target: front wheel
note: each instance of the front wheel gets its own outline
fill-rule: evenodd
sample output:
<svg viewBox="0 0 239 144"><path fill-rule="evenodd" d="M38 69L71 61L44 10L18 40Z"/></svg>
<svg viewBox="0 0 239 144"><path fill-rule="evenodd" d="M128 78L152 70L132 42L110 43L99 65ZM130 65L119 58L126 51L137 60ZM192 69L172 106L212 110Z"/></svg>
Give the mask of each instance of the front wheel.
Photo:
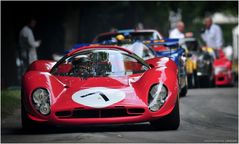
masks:
<svg viewBox="0 0 239 144"><path fill-rule="evenodd" d="M189 88L193 88L194 86L194 81L193 74L187 74L188 86Z"/></svg>
<svg viewBox="0 0 239 144"><path fill-rule="evenodd" d="M28 118L27 113L25 109L23 104L21 104L21 117L22 127L23 129L30 130L32 128L36 128L37 126L37 124L35 122Z"/></svg>
<svg viewBox="0 0 239 144"><path fill-rule="evenodd" d="M44 123L38 123L32 120L28 117L26 109L24 105L23 96L24 96L23 89L21 92L21 117L22 127L24 130L28 130L32 131L30 130L40 129L38 130L43 129L47 129L51 127L48 126Z"/></svg>
<svg viewBox="0 0 239 144"><path fill-rule="evenodd" d="M151 121L150 122L152 126L159 130L174 130L178 129L178 128L180 124L180 120L179 105L179 100L177 99L175 106L171 113L157 120Z"/></svg>
<svg viewBox="0 0 239 144"><path fill-rule="evenodd" d="M211 80L210 76L201 76L198 78L199 88L206 88L213 87L213 80Z"/></svg>
<svg viewBox="0 0 239 144"><path fill-rule="evenodd" d="M54 127L49 125L48 125L44 123L38 123L30 119L27 115L27 113L25 109L23 104L22 103L21 109L21 113L22 129L23 129L27 131L35 131L36 129L41 131L44 130L49 130Z"/></svg>

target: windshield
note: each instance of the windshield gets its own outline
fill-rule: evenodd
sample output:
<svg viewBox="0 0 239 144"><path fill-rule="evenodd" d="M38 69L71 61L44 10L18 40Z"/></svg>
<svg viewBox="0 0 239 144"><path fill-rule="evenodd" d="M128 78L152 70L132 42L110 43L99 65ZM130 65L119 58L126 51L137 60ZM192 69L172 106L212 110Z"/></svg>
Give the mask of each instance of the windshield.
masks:
<svg viewBox="0 0 239 144"><path fill-rule="evenodd" d="M125 52L117 50L101 49L90 49L92 50L87 50L79 52L71 56L64 58L53 68L52 73L53 75L64 76L80 77L84 78L93 77L97 77L118 76L122 76L135 74L145 72L149 67L147 64L130 55L129 55Z"/></svg>
<svg viewBox="0 0 239 144"><path fill-rule="evenodd" d="M153 40L155 39L155 35L154 32L126 32L124 33L116 33L112 34L102 35L98 37L97 36L96 42L111 41L116 41L116 36L119 35L123 35L125 39L129 39L133 41L138 41L149 40ZM161 39L158 37L157 35L157 39Z"/></svg>

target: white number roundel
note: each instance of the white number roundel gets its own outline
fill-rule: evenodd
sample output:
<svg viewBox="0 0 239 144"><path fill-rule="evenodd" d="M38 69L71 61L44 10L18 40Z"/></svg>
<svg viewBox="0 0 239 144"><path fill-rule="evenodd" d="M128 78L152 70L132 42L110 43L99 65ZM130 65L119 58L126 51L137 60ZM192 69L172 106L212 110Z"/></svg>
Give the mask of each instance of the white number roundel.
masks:
<svg viewBox="0 0 239 144"><path fill-rule="evenodd" d="M107 107L121 101L126 98L125 92L121 91L122 90L108 88L102 87L96 87L92 88L81 90L73 94L72 97L73 101L80 104L91 107L96 108L102 108Z"/></svg>

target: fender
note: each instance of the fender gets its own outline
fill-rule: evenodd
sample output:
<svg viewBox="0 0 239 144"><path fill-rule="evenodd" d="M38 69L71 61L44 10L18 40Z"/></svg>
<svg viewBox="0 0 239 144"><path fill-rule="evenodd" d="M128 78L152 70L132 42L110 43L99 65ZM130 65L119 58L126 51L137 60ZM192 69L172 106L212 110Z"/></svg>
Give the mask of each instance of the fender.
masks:
<svg viewBox="0 0 239 144"><path fill-rule="evenodd" d="M165 67L161 67L157 68L153 68L144 73L140 78L140 79L135 82L132 83L133 88L134 87L137 94L145 103L148 103L148 98L149 92L151 88L154 84L163 84L167 87L168 91L168 98L166 103L165 104L158 112L164 111L166 112L165 115L171 112L177 99L179 89L177 76L177 72L173 71L171 68ZM144 87L144 91L140 90Z"/></svg>
<svg viewBox="0 0 239 144"><path fill-rule="evenodd" d="M169 68L178 73L178 67L177 65L174 61L169 58L165 57L157 57L155 58L154 58L146 60L146 61L151 67L156 68L154 67L158 67L167 66L165 67Z"/></svg>
<svg viewBox="0 0 239 144"><path fill-rule="evenodd" d="M55 61L45 60L36 60L38 61L34 61L29 67L27 71L37 71L46 72L50 72L50 71L52 68L56 63Z"/></svg>
<svg viewBox="0 0 239 144"><path fill-rule="evenodd" d="M22 86L24 90L23 92L24 96L23 102L25 103L26 109L30 109L29 113L35 114L38 112L31 112L35 110L33 107L34 107L32 103L32 93L38 88L43 88L47 89L50 95L50 98L51 104L54 104L57 98L65 89L65 84L64 84L61 82L54 76L47 72L31 71L27 71L29 72L26 72L22 79ZM43 117L43 116L39 114L38 116Z"/></svg>

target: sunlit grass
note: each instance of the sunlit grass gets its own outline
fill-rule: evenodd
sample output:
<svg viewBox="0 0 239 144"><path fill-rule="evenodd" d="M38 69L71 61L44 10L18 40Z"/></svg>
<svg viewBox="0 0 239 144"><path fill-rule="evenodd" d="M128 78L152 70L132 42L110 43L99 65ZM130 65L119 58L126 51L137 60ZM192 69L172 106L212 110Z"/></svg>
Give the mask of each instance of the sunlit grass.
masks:
<svg viewBox="0 0 239 144"><path fill-rule="evenodd" d="M2 118L4 118L9 115L13 113L17 108L20 108L20 96L21 98L20 93L21 93L20 90L2 90L1 93L1 114Z"/></svg>

